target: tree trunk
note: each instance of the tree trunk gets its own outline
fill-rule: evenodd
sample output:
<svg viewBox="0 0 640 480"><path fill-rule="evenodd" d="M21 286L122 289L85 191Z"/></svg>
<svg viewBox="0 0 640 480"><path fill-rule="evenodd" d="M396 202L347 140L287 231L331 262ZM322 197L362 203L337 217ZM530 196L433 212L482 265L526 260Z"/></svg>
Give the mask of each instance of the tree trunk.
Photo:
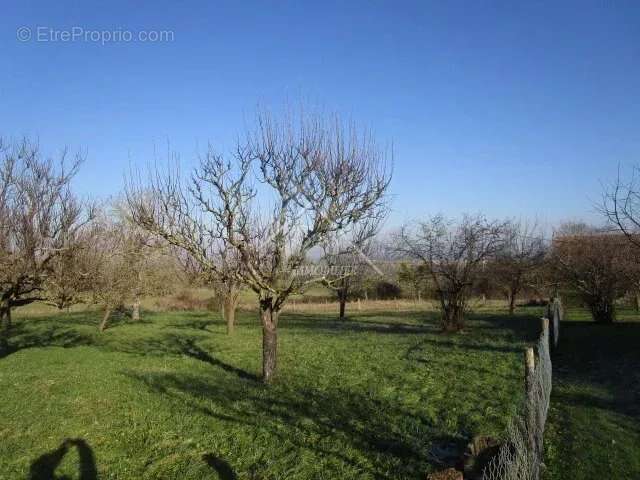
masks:
<svg viewBox="0 0 640 480"><path fill-rule="evenodd" d="M0 308L0 326L8 331L12 327L11 308L8 304Z"/></svg>
<svg viewBox="0 0 640 480"><path fill-rule="evenodd" d="M263 328L263 382L268 384L272 382L276 373L277 359L277 326L278 312L273 309L272 303L272 299L262 300L260 306L260 311Z"/></svg>
<svg viewBox="0 0 640 480"><path fill-rule="evenodd" d="M11 318L11 300L4 300L0 306L0 328L4 328L8 331L11 327L12 323Z"/></svg>
<svg viewBox="0 0 640 480"><path fill-rule="evenodd" d="M615 307L613 301L605 298L598 298L600 299L595 299L589 302L589 308L592 314L593 320L598 323L612 324L615 320Z"/></svg>
<svg viewBox="0 0 640 480"><path fill-rule="evenodd" d="M443 330L448 333L458 332L464 328L464 301L457 294L451 298L441 300L442 310L442 318Z"/></svg>
<svg viewBox="0 0 640 480"><path fill-rule="evenodd" d="M140 299L136 298L132 306L132 320L135 321L139 321L140 319Z"/></svg>
<svg viewBox="0 0 640 480"><path fill-rule="evenodd" d="M343 287L339 289L338 288L337 293L339 304L339 319L344 321L345 317L346 304L347 298L347 294L346 289Z"/></svg>
<svg viewBox="0 0 640 480"><path fill-rule="evenodd" d="M516 294L512 289L509 293L509 315L514 315L515 310L516 298Z"/></svg>
<svg viewBox="0 0 640 480"><path fill-rule="evenodd" d="M108 325L108 321L111 313L111 308L106 306L102 321L101 322L99 328L100 332L102 332L106 329Z"/></svg>
<svg viewBox="0 0 640 480"><path fill-rule="evenodd" d="M636 312L640 312L640 290L634 293L634 302L635 310Z"/></svg>
<svg viewBox="0 0 640 480"><path fill-rule="evenodd" d="M237 295L227 295L223 300L223 317L226 322L227 334L233 334L235 325L235 316L237 305Z"/></svg>
<svg viewBox="0 0 640 480"><path fill-rule="evenodd" d="M2 306L0 309L0 359L8 350L8 344L9 330L11 325L10 316L11 314L10 307L6 306Z"/></svg>
<svg viewBox="0 0 640 480"><path fill-rule="evenodd" d="M463 329L464 325L463 317L459 308L455 306L451 306L447 311L443 312L443 330L448 333L454 333L459 331Z"/></svg>

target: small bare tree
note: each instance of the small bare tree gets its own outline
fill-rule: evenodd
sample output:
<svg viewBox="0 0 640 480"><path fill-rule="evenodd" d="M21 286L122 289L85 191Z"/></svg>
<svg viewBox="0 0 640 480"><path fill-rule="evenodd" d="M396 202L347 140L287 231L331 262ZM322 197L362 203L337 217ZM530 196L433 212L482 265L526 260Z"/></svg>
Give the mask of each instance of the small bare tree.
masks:
<svg viewBox="0 0 640 480"><path fill-rule="evenodd" d="M233 334L235 327L235 317L243 284L236 274L241 267L237 254L232 248L219 248L216 252L207 252L208 258L218 266L218 270L214 271L197 260L186 251L180 249L177 253L184 270L192 283L211 288L219 301L223 318L225 321L228 334Z"/></svg>
<svg viewBox="0 0 640 480"><path fill-rule="evenodd" d="M15 307L45 299L43 292L45 281L52 268L52 262L70 247L69 240L86 220L81 203L76 200L70 189L70 183L83 159L77 154L70 162L66 162L67 152L63 151L57 160L43 156L38 145L25 140L10 146L0 140L0 321L9 327L11 320L11 311Z"/></svg>
<svg viewBox="0 0 640 480"><path fill-rule="evenodd" d="M379 230L385 214L384 210L379 211L380 216L367 219L355 225L352 234L347 237L333 235L324 242L322 246L324 253L321 261L327 266L329 273L324 284L336 294L339 305L339 320L345 319L346 305L355 291L361 290L363 281L367 272L377 268L372 264L371 255L374 247L373 242L375 236Z"/></svg>
<svg viewBox="0 0 640 480"><path fill-rule="evenodd" d="M535 224L531 225L521 221L510 221L505 225L502 247L497 253L491 269L500 284L506 288L509 302L509 313L513 316L515 309L516 297L526 285L532 283L532 275L543 263L546 252L543 238Z"/></svg>
<svg viewBox="0 0 640 480"><path fill-rule="evenodd" d="M150 173L147 180L143 181L140 177L130 178L127 184L126 197L132 222L148 233L162 239L177 250L176 254L187 272L212 287L222 298L222 308L228 334L232 334L234 330L236 309L243 282L241 272L243 265L238 251L224 240L225 226L209 211L211 200L206 198L206 181L201 177L207 174L206 168L217 168L223 182L231 173L231 164L224 163L222 158L210 151L201 159L201 168L193 172L190 182L184 182L179 169L171 165L164 171L157 167Z"/></svg>
<svg viewBox="0 0 640 480"><path fill-rule="evenodd" d="M634 275L633 248L623 235L584 225L573 224L562 226L553 238L550 261L558 279L578 292L591 312L594 321L602 323L610 323L614 321L616 312L615 303L629 288Z"/></svg>
<svg viewBox="0 0 640 480"><path fill-rule="evenodd" d="M421 301L423 293L429 292L430 276L424 265L420 264L414 264L406 262L401 262L398 266L397 277L401 288L411 294L414 300Z"/></svg>
<svg viewBox="0 0 640 480"><path fill-rule="evenodd" d="M494 256L502 246L503 238L504 224L489 221L482 215L471 216L465 215L459 223L455 224L439 215L426 221L418 222L414 229L404 225L396 239L396 251L401 255L422 262L429 274L439 299L442 313L442 326L444 331L453 332L461 330L464 326L464 318L469 292L481 269L484 262Z"/></svg>
<svg viewBox="0 0 640 480"><path fill-rule="evenodd" d="M111 314L117 310L124 312L127 305L131 303L131 318L135 321L140 320L140 301L142 296L171 292L171 286L175 280L175 272L171 268L170 258L165 255L163 249L152 241L148 233L129 223L126 214L117 205L110 215L104 215L99 223L95 226L93 236L94 240L92 264L93 265L92 282L93 301L103 309L103 317L99 328L101 332L108 328Z"/></svg>
<svg viewBox="0 0 640 480"><path fill-rule="evenodd" d="M239 143L231 160L226 160L210 148L193 175L189 189L185 190L176 178L157 175L149 187L129 188L129 198L137 223L176 245L184 245L204 266L217 275L221 274L221 265L206 253L212 243L209 239L222 241L222 249L231 248L241 265L232 275L257 294L263 331L263 380L269 383L276 372L278 316L289 296L325 279L325 275L300 275L298 270L307 259L308 252L336 232L348 230L354 224L372 216L383 206L390 175L383 166L383 154L368 135L359 135L354 128L344 128L339 121L327 122L320 117L303 116L298 123L289 117L280 122L263 113L258 115L256 130L248 135L247 141ZM137 201L146 190L160 200L155 203ZM259 188L255 187L252 180L257 180Z"/></svg>

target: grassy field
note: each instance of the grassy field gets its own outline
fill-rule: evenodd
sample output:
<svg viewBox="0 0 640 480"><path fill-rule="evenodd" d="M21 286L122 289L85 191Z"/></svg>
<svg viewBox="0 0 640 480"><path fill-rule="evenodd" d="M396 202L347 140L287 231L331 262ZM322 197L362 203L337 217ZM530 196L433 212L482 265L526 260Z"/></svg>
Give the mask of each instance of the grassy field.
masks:
<svg viewBox="0 0 640 480"><path fill-rule="evenodd" d="M545 479L556 480L581 480L594 479L635 480L640 479L640 324L636 312L622 311L619 318L620 323L612 325L596 325L591 322L586 312L571 308L568 313L567 321L563 322L560 348L554 358L554 383L550 416L546 438L546 462L549 468Z"/></svg>
<svg viewBox="0 0 640 480"><path fill-rule="evenodd" d="M499 309L475 311L464 335L439 334L436 313L420 311L424 306L399 302L376 302L370 302L344 322L336 321L330 305L322 305L312 314L313 305L301 305L281 319L279 377L276 384L265 388L258 380L260 369L260 329L255 312L241 312L237 334L228 338L219 315L208 312L148 312L144 320L136 324L121 320L103 334L97 332L99 314L88 310L56 315L41 307L17 313L9 350L0 359L0 479L46 479L55 478L110 479L333 479L338 478L419 479L462 450L469 438L477 433L499 435L521 396L522 348L536 337L540 309L525 309L513 319ZM546 440L546 480L615 479L640 479L640 325L634 312L622 311L619 324L610 326L592 325L584 311L571 308L563 325L561 345L554 357L554 387Z"/></svg>
<svg viewBox="0 0 640 480"><path fill-rule="evenodd" d="M150 313L137 325L121 321L101 335L97 331L98 313L82 312L53 315L17 314L10 350L0 361L0 479L52 478L52 474L88 479L419 479L438 466L438 460L461 450L473 434L500 434L522 391L522 348L536 336L539 311L533 310L512 318L480 310L471 316L467 333L451 336L440 334L434 312L397 311L398 305L390 311L354 312L349 321L334 321L334 313L287 312L281 319L278 381L268 388L259 383L261 331L255 312L241 312L236 335L227 337L220 316L208 312Z"/></svg>

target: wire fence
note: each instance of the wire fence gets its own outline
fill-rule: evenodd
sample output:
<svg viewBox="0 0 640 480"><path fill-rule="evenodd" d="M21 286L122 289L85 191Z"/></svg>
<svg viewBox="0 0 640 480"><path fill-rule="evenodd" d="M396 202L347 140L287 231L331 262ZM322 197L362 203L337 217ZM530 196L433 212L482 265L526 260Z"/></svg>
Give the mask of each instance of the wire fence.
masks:
<svg viewBox="0 0 640 480"><path fill-rule="evenodd" d="M537 345L537 357L532 347L525 351L525 398L524 403L518 414L510 420L504 437L504 441L497 454L485 469L482 478L484 480L539 480L544 467L543 458L543 443L545 427L549 408L552 383L552 373L551 350L557 346L560 334L559 326L562 315L562 307L559 300L554 300L547 309L546 317L542 319L542 330Z"/></svg>

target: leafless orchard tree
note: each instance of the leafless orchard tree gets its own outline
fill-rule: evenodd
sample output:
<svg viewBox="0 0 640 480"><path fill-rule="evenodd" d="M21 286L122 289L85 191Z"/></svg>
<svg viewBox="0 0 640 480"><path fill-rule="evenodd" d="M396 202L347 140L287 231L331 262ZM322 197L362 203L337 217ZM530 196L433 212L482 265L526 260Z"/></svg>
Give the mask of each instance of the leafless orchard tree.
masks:
<svg viewBox="0 0 640 480"><path fill-rule="evenodd" d="M94 267L92 264L95 259L92 250L95 244L92 232L92 227L90 223L82 228L68 234L65 240L65 248L54 258L49 263L49 269L44 281L43 291L42 295L44 303L54 306L60 310L67 309L74 305L87 302L92 286L92 272Z"/></svg>
<svg viewBox="0 0 640 480"><path fill-rule="evenodd" d="M111 314L117 310L123 311L127 305L131 304L131 317L134 322L140 319L140 300L142 296L162 294L170 292L177 273L172 270L172 262L163 250L147 232L130 223L126 212L122 210L122 206L116 204L112 212L104 214L93 230L93 249L91 283L94 303L98 304L103 310L103 317L99 327L101 332L108 328Z"/></svg>
<svg viewBox="0 0 640 480"><path fill-rule="evenodd" d="M638 177L640 170L639 168L634 168L630 179L626 182L621 178L619 173L615 182L604 193L600 210L613 226L625 235L631 244L638 249L640 249L640 187Z"/></svg>
<svg viewBox="0 0 640 480"><path fill-rule="evenodd" d="M25 139L18 143L10 144L0 141L0 320L6 327L10 325L12 308L44 299L43 290L45 279L51 270L53 261L69 247L69 240L88 218L81 203L77 201L70 189L70 182L83 160L79 154L67 161L67 152L63 151L56 160L43 156L38 145Z"/></svg>
<svg viewBox="0 0 640 480"><path fill-rule="evenodd" d="M368 273L375 273L371 258L374 247L374 238L378 232L386 214L386 210L380 209L378 217L372 217L356 224L348 236L345 232L332 235L325 240L322 245L323 251L322 261L331 269L335 269L335 273L326 278L325 285L336 294L339 304L339 319L345 319L346 305L355 290L361 290L363 286L363 281Z"/></svg>
<svg viewBox="0 0 640 480"><path fill-rule="evenodd" d="M636 310L640 312L640 187L638 177L640 171L637 166L632 172L630 179L625 182L618 173L616 180L603 194L603 199L600 209L603 214L614 227L624 234L634 248L634 252L630 259L632 274L632 279L630 290L634 300Z"/></svg>
<svg viewBox="0 0 640 480"><path fill-rule="evenodd" d="M236 273L242 267L236 251L228 247L222 247L208 254L211 261L218 265L219 269L215 271L198 261L188 252L184 250L180 250L176 253L184 270L193 283L213 289L220 303L223 318L225 321L228 334L233 334L235 327L235 317L243 284Z"/></svg>
<svg viewBox="0 0 640 480"><path fill-rule="evenodd" d="M512 316L515 310L516 298L525 286L533 283L532 275L542 266L546 252L544 240L536 225L520 221L510 221L504 227L502 248L497 252L492 269L497 279L507 290L509 302L509 312Z"/></svg>
<svg viewBox="0 0 640 480"><path fill-rule="evenodd" d="M210 148L193 174L189 188L185 190L177 178L157 175L151 185L129 189L130 202L137 223L176 245L183 245L211 272L221 276L221 265L207 253L213 241L222 240L222 249L231 248L240 262L240 267L232 275L256 293L263 327L263 381L271 382L276 371L278 315L289 296L325 279L324 275L300 275L296 272L306 261L308 252L331 236L373 216L383 207L390 175L385 166L385 156L369 135L359 133L352 127L344 127L338 120L330 121L314 116L286 117L280 121L265 113L259 113L255 131L249 133L245 142L239 142L232 158L226 160ZM151 191L152 203L136 201L145 191Z"/></svg>
<svg viewBox="0 0 640 480"><path fill-rule="evenodd" d="M456 224L439 215L426 221L416 222L415 227L404 226L396 238L396 250L398 254L420 261L426 268L434 286L441 306L443 331L452 332L461 330L464 326L464 317L469 292L485 261L494 256L502 248L504 223L488 221L483 215L470 216L465 214L460 222Z"/></svg>
<svg viewBox="0 0 640 480"><path fill-rule="evenodd" d="M241 271L243 267L239 252L225 240L225 227L209 209L213 208L210 199L206 197L208 189L214 190L207 179L209 169L216 168L222 182L226 182L232 174L232 164L224 162L221 157L210 151L200 159L200 167L193 172L189 181L183 180L176 161L165 170L156 167L144 181L139 176L130 178L127 183L126 196L132 222L148 233L162 239L177 250L177 255L186 271L214 289L222 298L223 313L229 335L234 331L236 309L243 282ZM234 187L240 187L243 183L233 183Z"/></svg>
<svg viewBox="0 0 640 480"><path fill-rule="evenodd" d="M623 235L584 225L573 224L562 226L554 236L551 251L551 262L558 278L564 283L577 290L591 312L594 322L610 323L615 320L615 302L629 289L634 273L634 250L631 245Z"/></svg>
<svg viewBox="0 0 640 480"><path fill-rule="evenodd" d="M428 292L430 285L430 274L423 264L414 264L403 262L398 265L397 277L402 289L410 292L414 299L421 302L423 292Z"/></svg>

